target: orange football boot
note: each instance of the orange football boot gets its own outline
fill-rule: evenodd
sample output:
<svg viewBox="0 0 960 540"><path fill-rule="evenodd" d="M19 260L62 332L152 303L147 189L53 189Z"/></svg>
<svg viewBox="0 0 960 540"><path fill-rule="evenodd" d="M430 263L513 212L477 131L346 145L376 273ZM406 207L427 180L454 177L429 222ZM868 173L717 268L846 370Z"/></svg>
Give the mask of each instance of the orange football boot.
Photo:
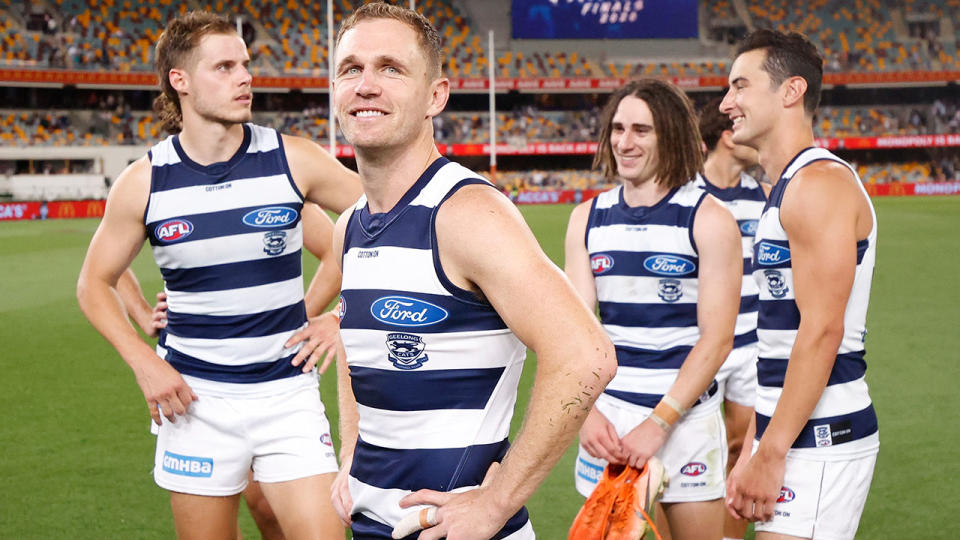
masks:
<svg viewBox="0 0 960 540"><path fill-rule="evenodd" d="M628 481L633 482L639 473L636 469L623 465L609 464L604 470L603 474L594 490L578 513L570 529L568 540L603 540L607 535L610 525L609 519L615 502Z"/></svg>
<svg viewBox="0 0 960 540"><path fill-rule="evenodd" d="M649 529L658 540L662 540L651 518L656 503L662 495L667 478L661 461L655 457L651 457L640 471L623 483L612 507L604 540L642 540Z"/></svg>

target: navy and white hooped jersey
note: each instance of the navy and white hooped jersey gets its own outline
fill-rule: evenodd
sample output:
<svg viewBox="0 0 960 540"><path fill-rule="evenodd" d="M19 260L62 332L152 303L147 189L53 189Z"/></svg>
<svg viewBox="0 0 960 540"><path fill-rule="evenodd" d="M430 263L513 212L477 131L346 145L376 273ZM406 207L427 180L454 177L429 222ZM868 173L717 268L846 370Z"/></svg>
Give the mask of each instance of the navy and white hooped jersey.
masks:
<svg viewBox="0 0 960 540"><path fill-rule="evenodd" d="M302 237L300 215L303 200L289 173L280 135L274 130L245 123L243 144L229 161L201 166L187 157L175 135L153 146L148 155L152 166L150 195L144 218L153 254L164 279L168 305L168 323L158 345L158 353L183 375L191 386L208 394L246 396L278 393L318 381L315 374L305 375L289 362L300 346L288 349L283 344L306 323L301 258Z"/></svg>
<svg viewBox="0 0 960 540"><path fill-rule="evenodd" d="M793 454L815 456L819 459L846 459L876 452L879 442L877 419L864 376L866 369L864 343L866 332L865 324L875 257L877 233L876 215L862 184L861 189L870 206L874 224L867 238L857 243L857 262L854 281L844 315L844 333L828 383L809 420L792 446ZM779 209L786 189L791 179L802 167L821 160L835 161L848 167L860 183L855 171L846 163L825 149L807 148L794 157L773 189L758 226L754 251L755 268L754 275L760 289L758 378L758 392L756 404L756 440L760 439L773 414L781 394L788 363L800 323L800 314L795 300L789 239L781 224Z"/></svg>
<svg viewBox="0 0 960 540"><path fill-rule="evenodd" d="M392 529L410 509L401 509L397 502L409 492L425 488L441 491L464 490L479 485L492 462L501 460L509 447L508 434L526 349L490 305L450 282L439 263L435 230L436 212L443 202L464 185L489 183L471 171L442 157L433 162L390 212L371 215L364 195L356 204L345 230L341 300L341 335L346 349L351 382L359 413L359 435L350 472L354 536L360 538L389 538ZM500 535L520 531L529 521L524 508L509 520Z"/></svg>
<svg viewBox="0 0 960 540"><path fill-rule="evenodd" d="M759 302L758 297L758 287L753 276L752 264L754 237L759 219L767 200L766 195L757 180L741 171L739 185L727 188L720 188L698 173L694 184L700 187L723 202L736 219L741 235L744 268L741 289L741 300L735 330L734 348L757 343L756 331Z"/></svg>
<svg viewBox="0 0 960 540"><path fill-rule="evenodd" d="M671 191L658 203L649 207L629 207L623 199L623 185L598 195L592 204L587 224L585 240L596 288L600 318L615 347L618 361L618 372L605 390L606 394L635 405L653 408L673 384L682 364L700 336L697 314L699 257L693 238L693 225L696 213L707 193L690 183ZM718 396L714 381L703 400ZM719 407L719 397L714 402Z"/></svg>

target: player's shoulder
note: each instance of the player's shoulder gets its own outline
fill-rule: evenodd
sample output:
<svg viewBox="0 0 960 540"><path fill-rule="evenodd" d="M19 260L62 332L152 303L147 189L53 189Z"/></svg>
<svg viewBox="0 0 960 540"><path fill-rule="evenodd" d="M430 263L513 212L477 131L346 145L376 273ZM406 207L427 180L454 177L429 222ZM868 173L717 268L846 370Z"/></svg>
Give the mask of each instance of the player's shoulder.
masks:
<svg viewBox="0 0 960 540"><path fill-rule="evenodd" d="M322 147L315 142L307 138L293 135L279 133L280 139L282 140L285 152L288 158L292 158L300 157L302 153L307 156L318 153L323 154L328 154Z"/></svg>
<svg viewBox="0 0 960 540"><path fill-rule="evenodd" d="M845 198L859 196L860 190L857 177L848 165L832 159L822 159L811 163L798 170L791 179L784 192L785 204L790 204L786 201L803 202L813 204L829 204Z"/></svg>
<svg viewBox="0 0 960 540"><path fill-rule="evenodd" d="M152 173L152 165L150 155L147 154L129 164L118 176L114 183L114 188L125 189L133 189L140 187L149 190L149 186Z"/></svg>

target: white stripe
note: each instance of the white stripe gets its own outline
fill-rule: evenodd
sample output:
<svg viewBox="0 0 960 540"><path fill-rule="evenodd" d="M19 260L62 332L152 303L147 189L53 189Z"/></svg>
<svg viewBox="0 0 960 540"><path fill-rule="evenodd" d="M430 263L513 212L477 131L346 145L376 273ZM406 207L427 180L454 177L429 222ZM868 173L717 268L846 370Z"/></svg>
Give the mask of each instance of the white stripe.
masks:
<svg viewBox="0 0 960 540"><path fill-rule="evenodd" d="M413 206L420 206L433 207L437 206L440 202L448 193L452 187L461 181L467 179L479 179L489 184L487 180L479 176L474 172L454 162L449 162L439 169L435 175L414 199L410 204Z"/></svg>
<svg viewBox="0 0 960 540"><path fill-rule="evenodd" d="M389 246L379 246L371 249L357 248L350 248L344 256L343 263L343 278L342 289L347 290L365 289L364 285L372 285L372 281L363 277L367 275L375 275L379 278L375 284L377 289L401 290L412 293L447 294L434 272L423 272L422 268L431 268L433 264L432 250L428 250ZM378 251L377 257L358 258L358 252Z"/></svg>
<svg viewBox="0 0 960 540"><path fill-rule="evenodd" d="M589 252L615 251L619 250L642 251L659 251L697 257L696 253L690 245L689 229L684 227L661 225L635 225L618 224L612 225L593 227L588 230L587 244ZM638 234L641 227L644 234Z"/></svg>
<svg viewBox="0 0 960 540"><path fill-rule="evenodd" d="M359 419L359 434L364 441L377 446L396 449L428 449L464 447L480 444L490 444L500 442L509 435L510 415L504 415L499 422L485 422L494 418L484 409L437 409L417 411L394 411L369 407L358 404Z"/></svg>
<svg viewBox="0 0 960 540"><path fill-rule="evenodd" d="M665 394L676 380L679 369L654 369L619 366L613 380L608 384L607 389L634 393L657 394Z"/></svg>
<svg viewBox="0 0 960 540"><path fill-rule="evenodd" d="M664 304L658 293L658 281L668 277L648 277L612 275L610 276L595 276L595 281L598 301L607 302L648 304ZM678 279L681 283L682 291L681 304L695 304L697 300L697 278L680 278L670 277L670 279Z"/></svg>
<svg viewBox="0 0 960 540"><path fill-rule="evenodd" d="M419 510L425 506L415 506L407 508L400 508L399 501L413 491L400 489L385 489L363 483L352 476L349 476L349 488L353 504L352 513L360 513L369 518L392 527L396 525L405 515ZM471 490L478 486L465 486L448 491L452 493L459 493Z"/></svg>
<svg viewBox="0 0 960 540"><path fill-rule="evenodd" d="M812 419L842 415L859 411L869 406L871 401L865 379L861 377L856 380L840 384L827 386L810 417ZM756 410L759 413L771 418L783 389L777 387L758 386Z"/></svg>
<svg viewBox="0 0 960 540"><path fill-rule="evenodd" d="M604 192L597 196L595 206L596 210L602 210L611 208L615 206L619 203L620 193L622 189L622 185L621 185Z"/></svg>
<svg viewBox="0 0 960 540"><path fill-rule="evenodd" d="M757 328L758 312L754 311L754 312L741 313L737 315L734 335L741 335Z"/></svg>
<svg viewBox="0 0 960 540"><path fill-rule="evenodd" d="M169 309L173 312L196 315L229 316L251 314L281 308L298 302L304 297L302 276L288 280L256 286L219 291L193 292L188 293L166 290Z"/></svg>
<svg viewBox="0 0 960 540"><path fill-rule="evenodd" d="M247 207L260 207L285 203L298 203L303 201L293 189L286 174L275 175L234 180L215 186L219 189L207 190L213 186L205 185L191 186L152 193L146 223L150 224L171 217L213 213Z"/></svg>
<svg viewBox="0 0 960 540"><path fill-rule="evenodd" d="M767 330L758 328L757 333L759 344L759 357L763 358L782 359L789 358L797 332L793 330Z"/></svg>
<svg viewBox="0 0 960 540"><path fill-rule="evenodd" d="M268 152L279 148L279 135L276 130L269 128L248 123L251 130L251 140L246 153Z"/></svg>
<svg viewBox="0 0 960 540"><path fill-rule="evenodd" d="M687 327L643 328L641 333L636 328L605 324L604 327L614 344L636 348L651 350L664 350L683 345L693 346L699 340L699 328L695 326Z"/></svg>
<svg viewBox="0 0 960 540"><path fill-rule="evenodd" d="M168 333L166 339L166 345L183 353L210 363L228 366L238 366L256 363L269 362L293 354L299 350L302 344L289 348L284 348L284 343L300 329L296 329L268 336L218 339L190 338L179 337Z"/></svg>
<svg viewBox="0 0 960 540"><path fill-rule="evenodd" d="M748 274L743 276L741 288L741 297L751 296L759 294L759 288L757 284L756 280L752 274Z"/></svg>
<svg viewBox="0 0 960 540"><path fill-rule="evenodd" d="M508 329L481 331L449 332L430 334L418 328L415 333L423 339L425 346L425 353L430 359L416 371L426 371L450 369L476 369L499 368L514 364L523 364L526 348ZM341 337L349 352L349 365L358 367L393 370L397 369L388 358L389 352L386 342L386 336L389 332L378 330L343 328L341 332ZM366 309L365 305L355 309ZM499 335L502 339L491 339Z"/></svg>
<svg viewBox="0 0 960 540"><path fill-rule="evenodd" d="M281 253L273 255L266 252L264 241L267 230L250 233L177 243L165 246L154 246L153 251L154 258L158 266L169 269L178 269L193 268L273 258L296 252L302 247L302 235L301 226L291 229L286 229L286 245Z"/></svg>
<svg viewBox="0 0 960 540"><path fill-rule="evenodd" d="M151 157L151 165L155 167L180 163L181 160L172 143L173 134L167 137L167 138L153 146L150 151Z"/></svg>

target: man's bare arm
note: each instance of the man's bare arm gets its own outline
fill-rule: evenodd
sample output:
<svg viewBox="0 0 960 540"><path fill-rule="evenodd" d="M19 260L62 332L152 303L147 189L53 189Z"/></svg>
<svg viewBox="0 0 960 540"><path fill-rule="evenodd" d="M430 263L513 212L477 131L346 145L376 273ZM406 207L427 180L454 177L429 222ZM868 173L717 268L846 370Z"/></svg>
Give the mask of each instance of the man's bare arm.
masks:
<svg viewBox="0 0 960 540"><path fill-rule="evenodd" d="M356 202L362 193L362 188L357 174L344 166L337 159L315 143L303 138L284 135L283 142L288 163L294 181L306 199L338 214Z"/></svg>
<svg viewBox="0 0 960 540"><path fill-rule="evenodd" d="M151 347L144 342L127 319L121 300L116 290L117 281L141 248L146 237L146 231L142 218L149 194L150 164L144 157L126 169L118 178L108 197L104 217L91 242L78 279L77 294L81 309L90 322L114 347L133 370L155 423L161 423L159 408L169 420L173 421L176 414L183 414L196 396L179 374L165 361L157 356Z"/></svg>
<svg viewBox="0 0 960 540"><path fill-rule="evenodd" d="M537 372L523 426L497 472L476 490L456 495L422 491L407 497L402 504L439 504L440 525L422 532L421 538L428 540L448 535L467 538L486 537L496 532L530 497L572 441L595 400L615 373L616 362L613 347L594 315L589 311L560 270L546 257L516 208L505 197L486 186L467 186L456 193L438 211L436 226L441 263L452 282L464 288L479 289L514 333L537 354Z"/></svg>

